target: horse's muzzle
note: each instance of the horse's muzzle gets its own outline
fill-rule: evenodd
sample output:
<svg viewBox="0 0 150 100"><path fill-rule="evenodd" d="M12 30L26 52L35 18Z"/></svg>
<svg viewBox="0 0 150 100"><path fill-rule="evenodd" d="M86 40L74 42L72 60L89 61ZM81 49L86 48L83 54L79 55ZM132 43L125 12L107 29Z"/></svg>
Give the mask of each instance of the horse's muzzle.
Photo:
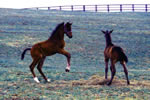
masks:
<svg viewBox="0 0 150 100"><path fill-rule="evenodd" d="M72 38L72 32L68 32L66 35L70 38Z"/></svg>
<svg viewBox="0 0 150 100"><path fill-rule="evenodd" d="M72 36L69 36L69 38L72 38Z"/></svg>

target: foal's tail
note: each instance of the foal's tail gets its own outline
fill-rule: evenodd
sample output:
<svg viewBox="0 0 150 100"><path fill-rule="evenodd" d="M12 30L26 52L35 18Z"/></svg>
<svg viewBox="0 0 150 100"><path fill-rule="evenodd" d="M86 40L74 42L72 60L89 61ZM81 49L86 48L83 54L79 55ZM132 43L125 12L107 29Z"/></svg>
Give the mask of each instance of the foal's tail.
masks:
<svg viewBox="0 0 150 100"><path fill-rule="evenodd" d="M21 56L21 60L25 59L24 58L24 54L25 56L26 51L31 50L31 48L26 48L23 52Z"/></svg>
<svg viewBox="0 0 150 100"><path fill-rule="evenodd" d="M113 48L113 50L117 52L119 55L119 60L121 61L125 61L127 63L128 62L128 58L121 47L116 46L116 47Z"/></svg>
<svg viewBox="0 0 150 100"><path fill-rule="evenodd" d="M121 60L126 62L127 63L128 62L128 58L125 54L124 52L121 52L120 56L121 54Z"/></svg>

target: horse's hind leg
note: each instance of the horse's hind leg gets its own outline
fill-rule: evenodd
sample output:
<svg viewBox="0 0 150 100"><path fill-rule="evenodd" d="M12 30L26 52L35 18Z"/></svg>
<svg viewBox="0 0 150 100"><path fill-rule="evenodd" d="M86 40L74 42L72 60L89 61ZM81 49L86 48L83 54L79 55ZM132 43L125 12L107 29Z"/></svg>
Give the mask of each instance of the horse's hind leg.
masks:
<svg viewBox="0 0 150 100"><path fill-rule="evenodd" d="M47 79L42 70L42 67L46 57L43 57L40 61L37 67L38 70L43 77L47 82L51 82L49 81L51 80Z"/></svg>
<svg viewBox="0 0 150 100"><path fill-rule="evenodd" d="M107 79L108 67L108 61L110 60L105 58L105 79Z"/></svg>
<svg viewBox="0 0 150 100"><path fill-rule="evenodd" d="M115 65L111 62L112 63L110 67L111 71L111 79L107 85L111 85L113 79L116 72Z"/></svg>
<svg viewBox="0 0 150 100"><path fill-rule="evenodd" d="M30 66L29 65L32 75L33 73L33 76L34 80L38 83L40 83L38 79L35 74L34 69L37 64L39 61L39 59L34 59Z"/></svg>
<svg viewBox="0 0 150 100"><path fill-rule="evenodd" d="M125 62L121 62L122 66L123 66L125 75L127 80L127 83L129 86L130 82L128 78L128 70L127 70Z"/></svg>

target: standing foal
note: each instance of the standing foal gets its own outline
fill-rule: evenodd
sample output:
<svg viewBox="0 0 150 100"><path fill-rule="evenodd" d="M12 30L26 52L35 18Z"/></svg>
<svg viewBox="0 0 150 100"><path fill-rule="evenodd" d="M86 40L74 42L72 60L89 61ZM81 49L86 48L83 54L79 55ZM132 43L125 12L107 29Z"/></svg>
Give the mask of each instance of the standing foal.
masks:
<svg viewBox="0 0 150 100"><path fill-rule="evenodd" d="M111 79L108 83L107 85L111 85L113 79L116 72L115 66L115 62L116 64L119 60L122 66L123 66L127 81L128 86L130 83L128 77L128 71L126 67L126 63L128 62L128 59L124 52L122 48L118 46L115 46L112 42L111 38L111 34L113 31L114 30L108 31L109 30L105 31L102 30L103 34L104 33L106 41L106 46L104 51L105 63L105 79L107 79L108 67L109 58L111 60L111 64L110 68L111 72Z"/></svg>

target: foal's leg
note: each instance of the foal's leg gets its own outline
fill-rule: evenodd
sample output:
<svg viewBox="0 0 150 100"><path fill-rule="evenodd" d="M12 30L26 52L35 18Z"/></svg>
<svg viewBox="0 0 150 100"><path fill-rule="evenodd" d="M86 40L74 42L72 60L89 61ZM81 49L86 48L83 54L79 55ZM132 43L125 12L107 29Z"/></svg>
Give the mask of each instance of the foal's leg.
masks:
<svg viewBox="0 0 150 100"><path fill-rule="evenodd" d="M128 78L128 70L127 70L125 62L121 62L122 65L124 69L125 76L126 76L127 83L129 86L130 82Z"/></svg>
<svg viewBox="0 0 150 100"><path fill-rule="evenodd" d="M33 75L34 80L38 83L40 83L38 79L35 74L34 69L37 64L39 61L39 59L33 59L33 61L29 67L30 67L31 72Z"/></svg>
<svg viewBox="0 0 150 100"><path fill-rule="evenodd" d="M105 79L107 79L108 67L108 65L109 59L105 58Z"/></svg>
<svg viewBox="0 0 150 100"><path fill-rule="evenodd" d="M43 57L40 61L37 67L38 70L43 77L47 82L51 82L49 81L51 80L47 79L42 70L42 67L46 57Z"/></svg>
<svg viewBox="0 0 150 100"><path fill-rule="evenodd" d="M62 54L67 57L67 66L65 71L68 72L70 71L70 64L71 54L63 49L61 49L61 51L60 49L58 53Z"/></svg>
<svg viewBox="0 0 150 100"><path fill-rule="evenodd" d="M115 65L112 60L111 62L111 67L110 65L111 75L111 79L107 85L111 85L113 79L116 72Z"/></svg>

